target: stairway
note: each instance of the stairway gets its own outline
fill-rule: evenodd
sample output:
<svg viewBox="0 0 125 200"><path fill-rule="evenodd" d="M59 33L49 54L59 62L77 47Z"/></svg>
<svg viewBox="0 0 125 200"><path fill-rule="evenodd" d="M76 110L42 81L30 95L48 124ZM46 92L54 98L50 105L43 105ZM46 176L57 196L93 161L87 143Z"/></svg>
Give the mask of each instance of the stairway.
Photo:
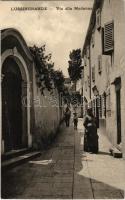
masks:
<svg viewBox="0 0 125 200"><path fill-rule="evenodd" d="M109 150L111 154L114 158L122 158L122 152L117 148L113 146L109 149Z"/></svg>
<svg viewBox="0 0 125 200"><path fill-rule="evenodd" d="M1 158L1 165L2 171L5 170L7 170L17 166L26 162L37 157L41 155L41 152L35 151L31 151L33 150L25 148L23 149L17 150L13 150L2 155Z"/></svg>

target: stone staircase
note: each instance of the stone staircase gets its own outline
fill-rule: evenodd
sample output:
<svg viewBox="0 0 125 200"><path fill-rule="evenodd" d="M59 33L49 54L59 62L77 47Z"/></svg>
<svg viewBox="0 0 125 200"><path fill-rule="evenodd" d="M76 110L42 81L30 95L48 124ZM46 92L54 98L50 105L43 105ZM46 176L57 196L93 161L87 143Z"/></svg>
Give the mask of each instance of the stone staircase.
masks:
<svg viewBox="0 0 125 200"><path fill-rule="evenodd" d="M113 148L112 146L109 150L112 156L116 158L122 158L122 151L121 153L120 149L117 148L113 146Z"/></svg>
<svg viewBox="0 0 125 200"><path fill-rule="evenodd" d="M2 155L1 158L1 167L2 171L10 169L24 163L41 155L41 152L37 151L33 151L30 149L25 148L23 149L17 150L13 150Z"/></svg>

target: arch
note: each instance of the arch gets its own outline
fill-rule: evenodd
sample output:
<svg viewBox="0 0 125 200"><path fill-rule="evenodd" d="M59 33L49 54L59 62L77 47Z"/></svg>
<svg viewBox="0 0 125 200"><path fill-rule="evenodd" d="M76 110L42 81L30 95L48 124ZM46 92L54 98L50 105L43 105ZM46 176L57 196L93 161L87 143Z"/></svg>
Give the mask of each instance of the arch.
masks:
<svg viewBox="0 0 125 200"><path fill-rule="evenodd" d="M17 39L18 43L20 44L22 48L25 53L25 54L30 61L33 61L31 54L27 45L23 37L19 31L13 28L7 28L9 29L5 29L0 32L2 32L1 36L1 40L3 40L9 36L11 36Z"/></svg>
<svg viewBox="0 0 125 200"><path fill-rule="evenodd" d="M23 80L26 85L24 86L26 86L27 94L27 108L26 106L27 114L27 128L28 142L28 146L30 147L32 143L32 138L30 132L30 79L29 74L26 63L23 58L19 53L17 49L16 50L16 46L14 49L8 49L4 51L1 57L1 67L2 65L0 72L0 73L2 72L2 68L5 61L8 57L10 57L14 59L14 60L17 64L20 70L22 77ZM2 109L2 103L0 106ZM0 101L0 103L2 98L0 97L1 98ZM1 92L1 87L0 90Z"/></svg>

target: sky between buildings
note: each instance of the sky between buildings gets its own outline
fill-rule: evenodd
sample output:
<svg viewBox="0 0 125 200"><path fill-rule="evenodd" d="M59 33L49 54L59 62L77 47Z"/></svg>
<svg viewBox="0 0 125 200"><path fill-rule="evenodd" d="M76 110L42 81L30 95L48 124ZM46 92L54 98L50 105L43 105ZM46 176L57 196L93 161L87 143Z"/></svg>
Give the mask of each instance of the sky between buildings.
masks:
<svg viewBox="0 0 125 200"><path fill-rule="evenodd" d="M69 1L55 1L51 0L49 1L45 0L43 1L1 1L0 4L1 11L0 12L0 21L1 29L8 28L15 28L20 31L28 45L29 46L36 45L40 46L46 43L47 52L52 54L52 59L55 64L55 69L61 69L66 77L68 74L67 70L70 50L78 48L82 48L86 34L91 13L91 11L87 8L92 8L93 4L93 0ZM47 7L47 10L33 11L11 11L11 8L18 7L23 7L21 6L28 7ZM57 10L57 6L63 8L63 10ZM78 7L82 10L75 10L74 7ZM72 8L72 10L64 10L68 7Z"/></svg>

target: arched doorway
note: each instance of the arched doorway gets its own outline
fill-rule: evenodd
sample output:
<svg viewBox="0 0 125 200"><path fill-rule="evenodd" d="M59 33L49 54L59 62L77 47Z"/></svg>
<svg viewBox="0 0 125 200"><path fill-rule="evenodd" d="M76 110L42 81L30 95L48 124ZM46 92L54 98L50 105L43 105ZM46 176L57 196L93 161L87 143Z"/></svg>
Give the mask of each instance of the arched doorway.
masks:
<svg viewBox="0 0 125 200"><path fill-rule="evenodd" d="M5 152L7 152L14 149L19 149L23 147L24 147L24 138L23 131L25 127L24 128L23 118L25 110L24 109L22 105L22 93L24 93L22 86L23 81L20 69L18 65L12 56L8 56L5 60L2 67L2 74L3 78L2 83L2 133L2 137L4 140L4 148ZM27 141L25 141L26 145Z"/></svg>

